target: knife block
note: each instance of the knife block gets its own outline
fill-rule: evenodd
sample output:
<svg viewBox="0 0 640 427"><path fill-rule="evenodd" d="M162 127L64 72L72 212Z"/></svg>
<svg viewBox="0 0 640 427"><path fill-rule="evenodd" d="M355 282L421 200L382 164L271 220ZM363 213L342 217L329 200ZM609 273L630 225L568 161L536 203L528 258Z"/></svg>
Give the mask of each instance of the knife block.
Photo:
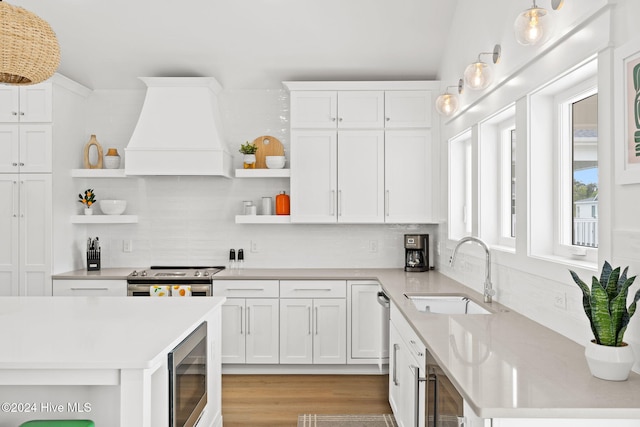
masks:
<svg viewBox="0 0 640 427"><path fill-rule="evenodd" d="M101 253L100 249L96 250L87 250L87 271L97 271L101 269Z"/></svg>

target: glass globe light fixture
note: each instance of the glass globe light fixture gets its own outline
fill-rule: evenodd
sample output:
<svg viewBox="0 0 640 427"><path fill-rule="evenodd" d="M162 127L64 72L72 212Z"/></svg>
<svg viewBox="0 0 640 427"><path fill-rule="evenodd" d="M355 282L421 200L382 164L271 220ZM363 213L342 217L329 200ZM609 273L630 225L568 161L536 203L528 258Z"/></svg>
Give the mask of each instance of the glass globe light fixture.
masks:
<svg viewBox="0 0 640 427"><path fill-rule="evenodd" d="M463 82L461 78L457 86L448 86L443 94L440 95L436 100L436 109L438 113L446 117L450 117L458 110L459 106L459 100L457 95L449 92L449 88L455 87L458 89L458 93L461 94L463 89Z"/></svg>
<svg viewBox="0 0 640 427"><path fill-rule="evenodd" d="M516 40L522 45L535 45L542 41L549 31L548 19L546 17L548 12L543 8L537 7L535 0L532 7L519 14L514 23L514 29Z"/></svg>
<svg viewBox="0 0 640 427"><path fill-rule="evenodd" d="M481 55L491 54L495 65L499 62L501 54L501 49L500 45L496 45L493 52L484 52L479 54L477 61L468 65L464 72L464 82L471 90L484 90L490 85L493 79L493 70L489 65L481 60Z"/></svg>

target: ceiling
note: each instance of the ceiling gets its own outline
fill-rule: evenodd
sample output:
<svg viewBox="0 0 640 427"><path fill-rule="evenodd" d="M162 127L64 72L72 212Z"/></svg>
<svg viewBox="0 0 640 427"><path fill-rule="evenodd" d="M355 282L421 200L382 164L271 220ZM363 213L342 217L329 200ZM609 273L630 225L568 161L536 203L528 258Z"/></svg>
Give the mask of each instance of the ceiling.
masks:
<svg viewBox="0 0 640 427"><path fill-rule="evenodd" d="M456 0L114 0L8 0L11 4L24 7L49 22L57 35L61 49L60 73L92 89L121 89L144 88L137 76L213 76L227 89L266 89L281 88L281 82L288 80L386 80L437 79L449 28L456 8Z"/></svg>

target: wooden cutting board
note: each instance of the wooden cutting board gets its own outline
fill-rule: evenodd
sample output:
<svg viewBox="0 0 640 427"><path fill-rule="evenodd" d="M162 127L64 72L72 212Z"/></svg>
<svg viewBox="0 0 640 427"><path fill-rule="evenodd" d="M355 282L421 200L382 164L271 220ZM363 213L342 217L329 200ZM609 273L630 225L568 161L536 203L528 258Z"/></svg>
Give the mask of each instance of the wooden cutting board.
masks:
<svg viewBox="0 0 640 427"><path fill-rule="evenodd" d="M284 148L281 142L276 138L272 136L264 135L255 139L253 142L258 148L256 154L256 168L260 169L263 168L267 168L266 163L265 156L284 156Z"/></svg>

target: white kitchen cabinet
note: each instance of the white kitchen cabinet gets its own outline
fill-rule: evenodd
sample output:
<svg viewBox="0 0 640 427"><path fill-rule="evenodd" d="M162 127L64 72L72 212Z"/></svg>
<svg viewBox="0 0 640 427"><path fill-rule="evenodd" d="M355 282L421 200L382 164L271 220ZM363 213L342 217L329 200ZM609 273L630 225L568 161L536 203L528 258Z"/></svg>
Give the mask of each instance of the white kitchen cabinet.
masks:
<svg viewBox="0 0 640 427"><path fill-rule="evenodd" d="M395 419L400 427L424 427L426 423L425 415L426 391L426 346L418 337L399 311L392 304L390 317L389 364L389 400Z"/></svg>
<svg viewBox="0 0 640 427"><path fill-rule="evenodd" d="M101 280L90 279L84 280L54 279L52 292L53 296L127 296L127 284L126 280L122 280L100 279Z"/></svg>
<svg viewBox="0 0 640 427"><path fill-rule="evenodd" d="M349 130L341 131L303 131L292 131L291 163L295 166L291 174L291 221L307 223L382 223L384 219L384 131Z"/></svg>
<svg viewBox="0 0 640 427"><path fill-rule="evenodd" d="M0 173L51 173L52 169L52 129L51 125L8 124L0 125Z"/></svg>
<svg viewBox="0 0 640 427"><path fill-rule="evenodd" d="M348 324L347 329L350 346L348 356L348 364L387 364L389 355L389 308L381 306L378 300L378 292L382 290L378 282L355 281L348 281Z"/></svg>
<svg viewBox="0 0 640 427"><path fill-rule="evenodd" d="M0 241L0 296L21 295L26 296L39 295L52 295L51 284L51 247L52 201L51 174L0 174L0 212L0 233L3 237Z"/></svg>
<svg viewBox="0 0 640 427"><path fill-rule="evenodd" d="M52 121L52 94L53 90L51 82L44 82L36 85L20 86L0 85L0 122L7 123L43 123Z"/></svg>
<svg viewBox="0 0 640 427"><path fill-rule="evenodd" d="M346 364L346 281L328 281L318 280L316 281L281 281L280 318L280 364Z"/></svg>
<svg viewBox="0 0 640 427"><path fill-rule="evenodd" d="M346 129L380 128L384 127L384 92L380 91L292 91L291 96L291 129L333 129L337 128Z"/></svg>
<svg viewBox="0 0 640 427"><path fill-rule="evenodd" d="M422 130L394 130L385 132L385 223L428 223L434 221L433 198L433 166L431 132L427 129Z"/></svg>
<svg viewBox="0 0 640 427"><path fill-rule="evenodd" d="M433 105L430 91L418 90L401 90L397 91L385 91L385 129L400 128L430 128L432 124L431 120L433 113Z"/></svg>
<svg viewBox="0 0 640 427"><path fill-rule="evenodd" d="M222 307L222 363L229 364L279 364L279 333L280 313L278 300L279 290L279 284L277 280L215 280L213 286L213 296L227 296L227 300Z"/></svg>

